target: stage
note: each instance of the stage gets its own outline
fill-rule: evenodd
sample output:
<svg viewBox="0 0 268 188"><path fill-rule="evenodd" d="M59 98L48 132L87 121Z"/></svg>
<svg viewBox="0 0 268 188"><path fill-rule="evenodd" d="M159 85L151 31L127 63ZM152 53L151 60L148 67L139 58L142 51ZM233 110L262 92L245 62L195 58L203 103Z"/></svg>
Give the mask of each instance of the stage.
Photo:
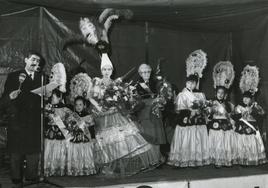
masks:
<svg viewBox="0 0 268 188"><path fill-rule="evenodd" d="M209 166L197 168L175 168L165 165L151 171L142 173L129 177L122 178L118 177L110 177L99 175L80 177L51 177L47 180L65 187L94 187L117 188L135 188L142 185L147 185L156 188L194 188L213 188L217 186L217 188L233 188L231 187L240 188L268 188L268 165L266 165L255 167L244 167L236 166L229 168L216 168L213 166ZM9 179L8 168L1 168L0 179L3 188L11 188L11 183ZM37 187L52 187L50 186L40 185ZM29 188L33 188L38 186L29 186Z"/></svg>

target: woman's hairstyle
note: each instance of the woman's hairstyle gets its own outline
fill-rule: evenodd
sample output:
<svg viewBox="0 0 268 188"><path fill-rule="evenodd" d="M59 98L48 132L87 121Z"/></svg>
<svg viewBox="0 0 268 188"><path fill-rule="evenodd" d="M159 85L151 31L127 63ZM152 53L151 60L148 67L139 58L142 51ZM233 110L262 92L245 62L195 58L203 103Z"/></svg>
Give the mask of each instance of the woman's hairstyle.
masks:
<svg viewBox="0 0 268 188"><path fill-rule="evenodd" d="M146 68L150 70L151 72L152 70L152 69L150 65L145 63L143 63L139 66L138 71L140 73L142 69Z"/></svg>

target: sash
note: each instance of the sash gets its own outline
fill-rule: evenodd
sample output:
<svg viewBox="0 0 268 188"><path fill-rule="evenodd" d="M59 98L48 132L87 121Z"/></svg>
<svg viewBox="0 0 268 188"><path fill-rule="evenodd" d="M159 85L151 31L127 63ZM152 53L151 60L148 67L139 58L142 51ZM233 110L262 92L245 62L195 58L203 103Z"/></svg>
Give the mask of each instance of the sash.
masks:
<svg viewBox="0 0 268 188"><path fill-rule="evenodd" d="M150 93L152 93L151 89L149 88L147 84L143 83L139 83L140 86L146 91Z"/></svg>
<svg viewBox="0 0 268 188"><path fill-rule="evenodd" d="M261 135L259 131L260 130L258 130L251 124L246 120L242 118L240 118L240 122L241 121L247 125L249 127L253 129L256 133L256 135L255 136L260 145L262 153L264 150L264 145L262 140Z"/></svg>
<svg viewBox="0 0 268 188"><path fill-rule="evenodd" d="M59 128L63 135L64 135L65 139L69 141L71 139L71 135L69 134L67 129L66 128L66 127L60 117L61 116L55 115L57 116L53 116L52 118L54 122Z"/></svg>
<svg viewBox="0 0 268 188"><path fill-rule="evenodd" d="M90 139L91 139L91 136L90 131L89 131L85 121L82 119L83 120L79 122L78 127L83 131L84 135L88 136L86 137Z"/></svg>

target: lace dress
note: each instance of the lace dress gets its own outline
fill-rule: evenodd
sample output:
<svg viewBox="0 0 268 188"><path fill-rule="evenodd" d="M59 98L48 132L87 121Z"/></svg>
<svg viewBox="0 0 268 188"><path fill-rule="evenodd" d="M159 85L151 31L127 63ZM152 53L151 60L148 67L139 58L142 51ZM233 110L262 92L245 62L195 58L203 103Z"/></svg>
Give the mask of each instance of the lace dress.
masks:
<svg viewBox="0 0 268 188"><path fill-rule="evenodd" d="M44 166L45 176L62 176L66 175L75 176L88 175L95 174L96 172L94 161L94 157L93 152L94 148L94 144L91 140L89 135L84 130L86 129L84 120L83 122L78 115L67 108L63 106L53 107L53 112L48 117L48 127L45 133L44 162Z"/></svg>
<svg viewBox="0 0 268 188"><path fill-rule="evenodd" d="M120 175L122 176L135 174L141 171L152 169L159 165L163 160L158 148L148 143L141 135L135 123L124 113L124 114L115 107L112 107L102 113L94 109L95 117L96 149L95 148L96 159L96 163L101 169L103 173L108 174ZM94 95L98 94L98 97L102 97L102 95L105 91L107 85L103 84L100 86L94 86L93 90L96 91Z"/></svg>
<svg viewBox="0 0 268 188"><path fill-rule="evenodd" d="M192 118L192 123L187 122L178 124L176 127L173 138L171 143L171 147L169 156L167 164L179 167L190 167L208 165L209 163L208 135L207 128L205 120L201 117L202 118ZM176 110L179 111L186 110L193 111L192 107L194 102L194 101L205 100L205 97L203 93L196 93L192 92L185 88L178 95L176 101Z"/></svg>
<svg viewBox="0 0 268 188"><path fill-rule="evenodd" d="M236 119L236 127L235 131L236 135L236 147L234 151L234 157L237 164L244 165L257 165L262 164L267 162L265 150L263 141L260 134L257 120L260 116L264 114L263 109L257 104L254 108L242 105L238 105L235 109Z"/></svg>
<svg viewBox="0 0 268 188"><path fill-rule="evenodd" d="M235 134L233 129L233 125L234 121L230 118L231 108L232 107L230 103L222 101L214 100L211 109L211 115L212 119L210 120L208 124L209 130L209 148L210 160L211 164L215 164L217 166L231 166L233 161L233 154L235 142ZM226 106L229 105L229 107Z"/></svg>

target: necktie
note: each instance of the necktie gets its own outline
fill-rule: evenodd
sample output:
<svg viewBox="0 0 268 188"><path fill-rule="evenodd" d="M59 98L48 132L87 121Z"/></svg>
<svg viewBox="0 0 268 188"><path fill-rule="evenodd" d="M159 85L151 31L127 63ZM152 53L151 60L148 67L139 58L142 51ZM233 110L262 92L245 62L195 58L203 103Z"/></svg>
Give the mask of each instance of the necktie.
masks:
<svg viewBox="0 0 268 188"><path fill-rule="evenodd" d="M34 76L33 73L29 75L31 77L32 81L34 77L32 76Z"/></svg>

